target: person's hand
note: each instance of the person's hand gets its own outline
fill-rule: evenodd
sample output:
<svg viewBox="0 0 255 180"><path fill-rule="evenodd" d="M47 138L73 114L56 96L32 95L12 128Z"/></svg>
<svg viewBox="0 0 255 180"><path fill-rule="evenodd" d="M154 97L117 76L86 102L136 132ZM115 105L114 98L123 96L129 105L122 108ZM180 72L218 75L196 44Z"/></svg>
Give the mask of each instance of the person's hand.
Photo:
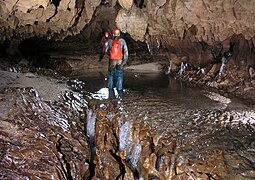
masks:
<svg viewBox="0 0 255 180"><path fill-rule="evenodd" d="M120 66L120 69L124 69L124 65L123 62Z"/></svg>

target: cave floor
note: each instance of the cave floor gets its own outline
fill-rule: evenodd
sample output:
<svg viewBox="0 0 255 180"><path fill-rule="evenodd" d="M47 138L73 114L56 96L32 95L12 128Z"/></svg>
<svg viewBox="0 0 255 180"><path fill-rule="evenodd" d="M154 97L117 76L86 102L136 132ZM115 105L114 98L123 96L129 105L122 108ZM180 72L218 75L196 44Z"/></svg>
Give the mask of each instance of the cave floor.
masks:
<svg viewBox="0 0 255 180"><path fill-rule="evenodd" d="M186 171L192 174L192 177L205 177L212 176L216 179L227 178L236 178L251 179L255 177L253 163L254 155L254 110L252 105L248 106L240 100L233 99L208 90L200 90L161 73L142 72L127 69L125 74L124 93L122 97L117 95L111 100L114 105L114 110L125 121L135 122L135 120L148 125L152 131L157 131L159 140L166 134L170 134L171 142L175 142L177 147L173 152L175 156L169 155L167 150L163 150L162 160L167 157L173 158L173 164L182 164L177 166L175 176L181 176ZM90 144L84 133L84 111L89 100L103 107L109 103L109 98L105 82L107 73L105 68L99 68L92 72L88 70L68 74L74 87L67 86L65 81L39 75L35 73L20 73L1 71L1 128L2 170L1 178L20 177L42 177L60 176L58 172L62 172L63 178L74 177L74 174L83 172L82 177L91 174L90 163ZM72 165L80 168L69 168ZM159 167L164 164L157 162ZM84 99L84 90L87 98ZM82 89L76 88L82 85Z"/></svg>

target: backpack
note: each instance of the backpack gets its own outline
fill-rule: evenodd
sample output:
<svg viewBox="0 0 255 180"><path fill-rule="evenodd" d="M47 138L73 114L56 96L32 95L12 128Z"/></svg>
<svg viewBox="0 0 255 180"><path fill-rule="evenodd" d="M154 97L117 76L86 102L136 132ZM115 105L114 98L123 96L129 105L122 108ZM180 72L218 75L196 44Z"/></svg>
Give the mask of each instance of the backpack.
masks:
<svg viewBox="0 0 255 180"><path fill-rule="evenodd" d="M115 39L115 40L112 41L112 46L110 50L110 59L113 60L122 60L123 57L122 46L120 41Z"/></svg>

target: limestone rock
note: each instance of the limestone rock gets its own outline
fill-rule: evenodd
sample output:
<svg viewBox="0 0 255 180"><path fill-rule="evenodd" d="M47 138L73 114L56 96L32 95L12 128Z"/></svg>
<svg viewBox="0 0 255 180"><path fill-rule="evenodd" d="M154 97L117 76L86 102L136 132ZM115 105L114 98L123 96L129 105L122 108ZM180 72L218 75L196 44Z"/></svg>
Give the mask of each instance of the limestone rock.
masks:
<svg viewBox="0 0 255 180"><path fill-rule="evenodd" d="M255 88L255 80L252 80L251 83L254 88Z"/></svg>
<svg viewBox="0 0 255 180"><path fill-rule="evenodd" d="M123 8L127 10L130 10L133 4L133 0L118 0L119 3L122 7Z"/></svg>
<svg viewBox="0 0 255 180"><path fill-rule="evenodd" d="M251 39L254 35L254 25L250 22L254 20L254 12L251 7L254 7L255 5L254 1L249 0L240 2L226 1L219 0L214 2L207 0L203 1L199 0L197 1L184 1L186 2L178 1L170 1L164 4L163 1L160 5L159 2L147 1L146 8L147 12L151 15L149 27L149 31L151 35L159 34L159 32L169 36L173 38L183 38L185 30L186 30L192 26L195 26L197 30L194 35L197 40L212 43L215 41L221 41L225 40L229 36L236 34L245 34L245 38Z"/></svg>
<svg viewBox="0 0 255 180"><path fill-rule="evenodd" d="M14 30L19 37L19 39L25 39L27 36L27 34L31 34L35 35L39 37L52 37L56 39L62 39L70 34L75 34L79 33L82 29L91 19L95 9L100 3L100 0L94 1L78 1L72 0L52 1L50 4L49 1L43 0L31 0L27 1L22 0L18 1L1 1L0 6L0 14L1 16L0 21L2 25L2 29L5 31ZM2 36L7 36L6 34L2 34ZM10 38L14 35L10 35L9 38Z"/></svg>
<svg viewBox="0 0 255 180"><path fill-rule="evenodd" d="M148 1L118 0L118 4L122 7L116 19L116 24L121 28L123 32L127 32L136 40L145 41L145 35L147 34L151 36L160 35L166 36L173 39L184 39L187 35L187 31L193 29L191 36L188 37L193 41L205 42L211 45L218 41L223 41L236 34L243 34L244 38L248 40L254 41L255 27L254 20L255 14L254 9L255 5L255 1L251 0L238 1L228 0L218 0L214 1L206 0L200 0L196 1L188 0L184 2L172 0ZM117 0L104 1L96 0L82 1L69 0L54 1L50 2L45 0L31 0L27 1L23 0L18 1L10 0L8 1L1 1L0 6L0 21L2 25L1 32L4 32L1 39L9 38L13 36L13 32L20 33L23 38L26 38L28 32L31 37L31 32L40 37L47 36L51 36L57 39L62 39L68 35L73 35L79 33L91 20L95 10L99 6L103 4L112 6L117 8ZM28 31L28 26L31 26Z"/></svg>
<svg viewBox="0 0 255 180"><path fill-rule="evenodd" d="M121 9L118 13L117 17L116 18L116 22L117 26L121 29L121 31L125 33L125 32L129 33L132 37L134 39L142 41L144 40L144 36L146 32L148 18L145 13L141 12L137 7L133 7L130 11L124 10L126 9Z"/></svg>
<svg viewBox="0 0 255 180"><path fill-rule="evenodd" d="M109 3L112 7L116 5L117 1L118 0L109 0Z"/></svg>

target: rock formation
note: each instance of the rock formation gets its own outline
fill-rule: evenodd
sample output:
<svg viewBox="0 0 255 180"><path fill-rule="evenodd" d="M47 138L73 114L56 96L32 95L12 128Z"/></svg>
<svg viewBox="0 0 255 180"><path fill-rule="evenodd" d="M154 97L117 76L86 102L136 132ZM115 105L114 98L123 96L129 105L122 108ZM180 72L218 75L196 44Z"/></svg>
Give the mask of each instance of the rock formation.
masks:
<svg viewBox="0 0 255 180"><path fill-rule="evenodd" d="M184 39L187 37L193 41L205 42L212 45L216 42L222 42L235 34L242 34L246 40L250 40L254 43L254 9L255 3L251 0L240 1L226 0L228 1L218 0L213 2L208 0L199 0L195 2L190 0L184 2L176 0L162 0L158 1L150 0L120 0L116 1L90 0L61 0L45 1L47 0L23 1L5 0L0 3L1 25L1 40L8 38L27 38L33 36L61 39L68 35L74 35L79 33L91 20L98 6L108 6L115 7L118 12L116 20L116 25L124 32L128 33L136 40L146 40L146 36L154 36L159 35L166 36L173 39Z"/></svg>
<svg viewBox="0 0 255 180"><path fill-rule="evenodd" d="M111 31L115 26L119 27L128 42L130 53L130 59L127 65L142 63L148 60L155 61L166 61L165 72L180 79L237 94L246 92L248 97L255 99L255 36L254 11L255 1L250 0L139 0L7 0L1 0L0 5L0 59L7 57L17 63L24 63L23 59L29 60L24 64L28 66L52 68L57 70L74 69L88 61L88 68L96 68L95 60L98 47L97 43L103 31ZM93 104L87 108L86 115L87 121L78 115L85 114L84 109L77 111L77 100L68 93L57 105L41 101L33 89L21 89L9 88L0 90L2 108L6 106L4 102L8 102L10 108L2 119L1 146L4 152L1 156L1 178L24 178L31 177L35 178L82 179L90 178L107 179L115 178L132 179L143 177L147 179L233 179L233 177L251 179L255 177L253 155L247 159L242 154L254 147L254 126L240 127L226 125L219 129L216 123L213 131L204 129L206 121L214 120L208 112L208 119L201 118L201 124L196 124L198 120L191 121L204 133L202 138L206 139L205 144L199 138L184 145L180 137L172 132L167 132L162 135L150 127L132 119L128 120L111 110L111 104L107 104L107 108L98 103ZM232 137L233 134L249 139L249 143L238 142L233 136L233 145L238 144L238 152L226 148L222 139L213 139L219 136L225 136ZM60 48L64 52L71 51L71 58L64 54L56 60L50 52ZM94 128L92 134L83 135L86 126L91 127L88 121L92 121ZM217 118L222 119L226 118L230 123L233 119L223 112L218 112ZM222 142L215 148L207 149L207 143L214 145L213 142ZM82 58L78 52L82 46L86 53ZM198 148L198 154L192 154L192 148ZM140 55L145 52L147 59ZM215 134L206 134L211 131ZM34 138L38 144L33 143ZM8 96L11 101L7 101ZM68 128L63 130L63 126Z"/></svg>
<svg viewBox="0 0 255 180"><path fill-rule="evenodd" d="M17 44L22 40L34 37L57 40L62 40L66 37L81 34L85 40L91 39L95 39L101 32L106 30L110 31L117 25L124 34L129 34L131 38L137 41L146 42L148 45L148 50L153 54L162 53L170 60L176 57L180 61L187 60L197 67L215 61L223 53L229 49L231 43L234 44L233 57L234 61L243 61L247 66L254 66L254 36L255 32L254 17L254 12L255 2L251 0L240 1L228 0L218 0L213 2L208 0L191 1L165 0L156 1L152 0L75 0L61 0L47 1L43 0L31 1L26 1L22 0L18 1L5 0L0 3L0 21L2 25L0 31L0 42L10 41L9 46L13 47L13 40ZM216 49L221 47L215 57L211 49Z"/></svg>

